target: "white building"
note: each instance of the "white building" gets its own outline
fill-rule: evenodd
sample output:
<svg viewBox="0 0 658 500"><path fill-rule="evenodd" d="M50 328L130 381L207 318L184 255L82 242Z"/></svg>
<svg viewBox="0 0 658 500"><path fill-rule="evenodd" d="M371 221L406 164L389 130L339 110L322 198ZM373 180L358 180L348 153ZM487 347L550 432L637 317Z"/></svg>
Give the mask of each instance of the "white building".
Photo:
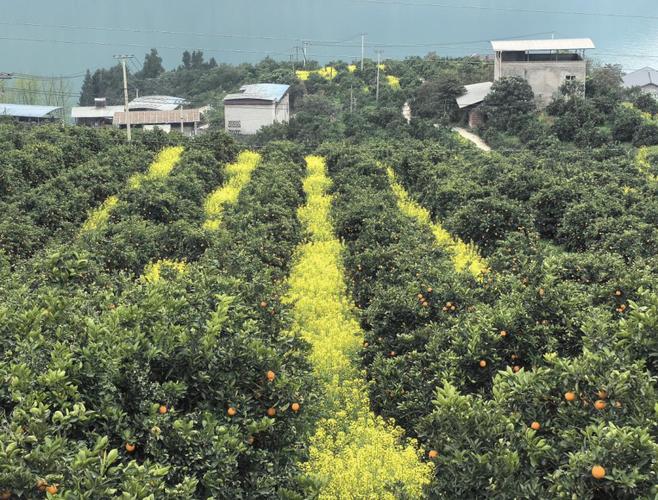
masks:
<svg viewBox="0 0 658 500"><path fill-rule="evenodd" d="M105 126L111 126L114 122L116 113L121 113L125 111L125 105L107 105L107 98L94 98L95 106L83 106L73 107L71 111L71 116L75 124L80 125L87 125L96 127ZM166 112L175 110L180 108L189 103L184 99L179 97L167 96L143 96L135 99L129 103L129 108L131 112L142 111L151 111Z"/></svg>
<svg viewBox="0 0 658 500"><path fill-rule="evenodd" d="M628 74L623 77L623 85L625 88L640 87L643 92L658 98L658 72L652 68L646 67Z"/></svg>
<svg viewBox="0 0 658 500"><path fill-rule="evenodd" d="M290 119L289 85L277 84L254 84L241 87L240 92L228 95L224 98L225 118L225 127L228 132L236 134L249 135L254 134L263 127L277 122L286 124Z"/></svg>
<svg viewBox="0 0 658 500"><path fill-rule="evenodd" d="M558 92L563 83L567 81L580 81L584 86L587 70L585 55L586 50L595 48L594 44L591 39L580 39L517 40L491 42L495 55L495 80L507 77L520 77L528 81L534 93L538 107L546 107Z"/></svg>

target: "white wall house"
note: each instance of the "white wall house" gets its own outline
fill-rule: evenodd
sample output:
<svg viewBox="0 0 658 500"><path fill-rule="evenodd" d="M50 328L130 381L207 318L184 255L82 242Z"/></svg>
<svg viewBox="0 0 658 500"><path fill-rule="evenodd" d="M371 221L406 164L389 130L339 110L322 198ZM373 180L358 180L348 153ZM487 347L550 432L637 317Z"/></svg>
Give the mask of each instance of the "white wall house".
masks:
<svg viewBox="0 0 658 500"><path fill-rule="evenodd" d="M646 67L628 74L623 77L623 84L625 88L640 87L643 92L658 98L658 71L650 67Z"/></svg>
<svg viewBox="0 0 658 500"><path fill-rule="evenodd" d="M567 81L580 81L584 87L587 71L585 55L586 50L595 48L592 39L581 39L518 40L502 41L491 41L495 55L495 80L507 77L518 76L528 81L535 95L537 105L541 108L547 106L558 92L562 84Z"/></svg>
<svg viewBox="0 0 658 500"><path fill-rule="evenodd" d="M224 98L225 120L225 127L227 131L234 134L249 135L254 134L263 127L277 123L288 123L290 116L289 85L277 84L254 84L241 87L239 93L229 94Z"/></svg>

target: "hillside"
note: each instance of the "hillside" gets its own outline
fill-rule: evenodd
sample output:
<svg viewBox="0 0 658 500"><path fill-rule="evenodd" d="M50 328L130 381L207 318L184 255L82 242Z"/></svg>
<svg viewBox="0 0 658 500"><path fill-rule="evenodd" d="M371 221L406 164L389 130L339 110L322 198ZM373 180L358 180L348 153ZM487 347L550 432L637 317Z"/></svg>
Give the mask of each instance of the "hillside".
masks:
<svg viewBox="0 0 658 500"><path fill-rule="evenodd" d="M658 494L657 378L658 368L658 155L651 139L656 114L639 94L622 89L611 66L597 69L612 76L605 87L590 81L584 95L565 91L545 110L536 110L522 81L503 80L483 103L487 124L478 131L495 149L481 152L450 129L465 119L453 102L467 84L491 77L486 61L421 58L383 62L379 100L372 86L378 68L369 60L364 71L340 62L302 74L271 60L235 67L207 62L196 52L173 72L147 63L141 73L145 93L181 95L200 105L215 101L242 84L263 80L292 84L296 114L289 124L275 124L251 138L234 138L217 127L195 138L141 130L128 145L121 131L55 124L25 125L2 120L0 128L0 498L497 498L651 499ZM400 113L407 101L414 115L409 124Z"/></svg>

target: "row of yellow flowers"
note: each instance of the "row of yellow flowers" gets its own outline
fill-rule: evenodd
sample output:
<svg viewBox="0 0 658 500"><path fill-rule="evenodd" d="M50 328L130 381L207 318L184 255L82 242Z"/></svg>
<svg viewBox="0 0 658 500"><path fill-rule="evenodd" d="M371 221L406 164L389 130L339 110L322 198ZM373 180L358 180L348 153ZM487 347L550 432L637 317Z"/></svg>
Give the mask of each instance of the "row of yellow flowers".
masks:
<svg viewBox="0 0 658 500"><path fill-rule="evenodd" d="M326 194L332 183L327 176L325 162L321 157L307 157L307 176L303 184L308 203L297 213L308 235L308 241L298 249L289 281L289 291L285 301L293 305L293 334L300 335L312 345L311 363L324 391L320 420L310 442L310 459L302 467L306 474L321 486L319 495L321 499L352 498L392 499L400 497L419 498L430 479L434 465L422 461L422 454L415 442L403 439L401 429L371 413L364 374L358 369L358 354L363 342L363 335L350 304L342 264L342 246L335 236L330 217L331 197Z"/></svg>
<svg viewBox="0 0 658 500"><path fill-rule="evenodd" d="M236 163L227 165L226 172L228 179L223 186L219 188L209 195L205 202L204 206L206 217L204 228L210 230L217 230L221 223L222 214L226 205L236 203L240 193L243 188L250 180L253 172L260 163L261 159L261 155L252 151L244 151L239 155Z"/></svg>
<svg viewBox="0 0 658 500"><path fill-rule="evenodd" d="M408 193L399 183L392 168L387 167L386 171L392 189L396 197L399 209L406 215L429 227L434 235L438 246L449 252L456 270L461 271L468 269L476 278L481 279L488 270L487 262L480 256L475 245L465 243L458 238L454 237L439 224L432 221L429 211L411 199Z"/></svg>
<svg viewBox="0 0 658 500"><path fill-rule="evenodd" d="M651 171L652 166L649 160L649 155L653 153L654 154L658 154L658 146L654 146L650 147L645 146L640 148L637 154L636 159L637 164L638 168L642 174L646 177L647 181L652 184L658 184L658 175L652 174Z"/></svg>
<svg viewBox="0 0 658 500"><path fill-rule="evenodd" d="M316 70L297 70L296 73L297 78L302 81L307 81L313 73L327 80L333 80L338 74L337 69L331 66L327 66ZM397 90L401 88L399 77L391 75L386 75L386 80L388 84L392 89ZM356 65L352 64L347 66L347 71L354 74L358 69ZM385 71L386 67L384 64L380 64L378 69Z"/></svg>
<svg viewBox="0 0 658 500"><path fill-rule="evenodd" d="M216 190L207 197L204 206L206 217L204 227L209 230L217 230L221 223L221 218L226 205L235 204L243 187L249 182L253 171L261 161L261 156L256 152L246 151L240 154L236 163L227 165L225 170L228 178L224 185ZM179 274L184 274L188 272L189 266L188 262L163 259L151 263L146 267L142 276L143 281L153 284L161 281L164 270Z"/></svg>
<svg viewBox="0 0 658 500"><path fill-rule="evenodd" d="M168 147L161 151L156 157L149 167L145 174L136 174L130 177L128 181L128 186L132 189L139 189L144 181L166 178L180 161L184 148L182 147ZM81 233L84 233L96 230L106 225L113 209L117 206L119 200L117 196L110 196L97 208L91 212L88 218L81 228Z"/></svg>

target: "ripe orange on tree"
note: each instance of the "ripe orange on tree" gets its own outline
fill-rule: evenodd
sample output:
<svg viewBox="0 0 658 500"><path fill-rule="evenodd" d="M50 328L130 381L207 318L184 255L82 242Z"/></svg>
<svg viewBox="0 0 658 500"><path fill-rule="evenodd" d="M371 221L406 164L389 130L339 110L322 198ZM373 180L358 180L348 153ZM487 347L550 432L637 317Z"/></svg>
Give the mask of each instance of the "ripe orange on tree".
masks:
<svg viewBox="0 0 658 500"><path fill-rule="evenodd" d="M159 413L162 414L166 414L168 411L168 409L166 405L160 405L159 409Z"/></svg>
<svg viewBox="0 0 658 500"><path fill-rule="evenodd" d="M434 450L430 450L428 453L429 458L432 459L436 458L438 455L438 451Z"/></svg>
<svg viewBox="0 0 658 500"><path fill-rule="evenodd" d="M276 377L276 375L274 371L271 370L267 372L266 376L268 380L268 381L273 382Z"/></svg>
<svg viewBox="0 0 658 500"><path fill-rule="evenodd" d="M294 403L292 403L291 408L293 412L298 412L300 409L300 404L296 402Z"/></svg>
<svg viewBox="0 0 658 500"><path fill-rule="evenodd" d="M274 417L276 414L276 409L272 407L270 408L268 408L266 412L269 417Z"/></svg>
<svg viewBox="0 0 658 500"><path fill-rule="evenodd" d="M596 465L592 467L591 472L592 476L596 479L599 480L604 478L606 474L606 472L605 468L599 465Z"/></svg>
<svg viewBox="0 0 658 500"><path fill-rule="evenodd" d="M228 416L232 417L236 415L237 414L237 410L235 408L231 407L229 407L227 411Z"/></svg>
<svg viewBox="0 0 658 500"><path fill-rule="evenodd" d="M508 334L509 333L505 330L501 330L500 332L500 336L502 337L506 337Z"/></svg>
<svg viewBox="0 0 658 500"><path fill-rule="evenodd" d="M52 484L48 486L46 490L47 492L53 495L57 493L58 492L58 488L56 484Z"/></svg>
<svg viewBox="0 0 658 500"><path fill-rule="evenodd" d="M486 360L482 359L484 360L480 360L479 365L481 368L485 368L487 365L487 364Z"/></svg>
<svg viewBox="0 0 658 500"><path fill-rule="evenodd" d="M513 366L513 371L514 373L518 373L520 371L521 367L522 366L516 365Z"/></svg>
<svg viewBox="0 0 658 500"><path fill-rule="evenodd" d="M136 447L134 444L130 443L126 443L125 446L126 451L129 453L131 453L135 451Z"/></svg>
<svg viewBox="0 0 658 500"><path fill-rule="evenodd" d="M262 308L266 308L268 304L267 303L266 301L261 301L260 306Z"/></svg>
<svg viewBox="0 0 658 500"><path fill-rule="evenodd" d="M541 427L540 423L536 421L534 421L533 423L532 421L531 427L533 430L538 431Z"/></svg>
<svg viewBox="0 0 658 500"><path fill-rule="evenodd" d="M566 400L571 402L575 400L576 399L576 395L574 392L570 391L569 391L565 393L564 397Z"/></svg>
<svg viewBox="0 0 658 500"><path fill-rule="evenodd" d="M604 400L598 400L594 403L594 407L598 410L602 410L606 408L607 404Z"/></svg>
<svg viewBox="0 0 658 500"><path fill-rule="evenodd" d="M607 391L606 391L602 389L598 391L597 394L599 398L600 399L604 400L605 398L606 400L608 396Z"/></svg>

